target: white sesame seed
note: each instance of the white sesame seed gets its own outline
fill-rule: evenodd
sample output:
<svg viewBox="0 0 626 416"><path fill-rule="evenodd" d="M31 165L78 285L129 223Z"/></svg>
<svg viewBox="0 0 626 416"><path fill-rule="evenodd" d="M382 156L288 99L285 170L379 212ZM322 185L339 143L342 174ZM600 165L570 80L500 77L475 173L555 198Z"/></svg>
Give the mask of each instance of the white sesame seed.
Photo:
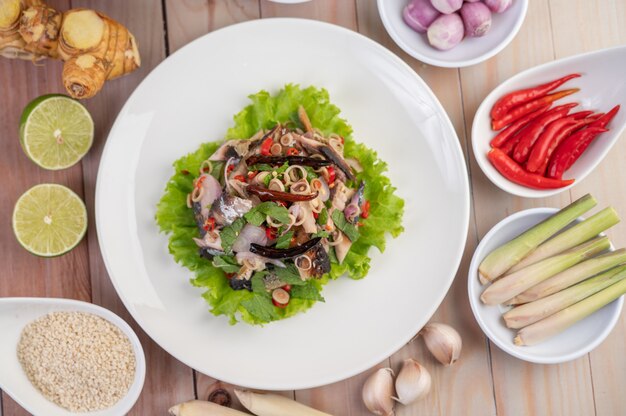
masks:
<svg viewBox="0 0 626 416"><path fill-rule="evenodd" d="M108 321L96 315L80 312L55 312L44 316L28 324L22 332L17 351L18 358L29 380L47 399L72 412L83 412L99 410L113 406L117 402L126 394L134 379L136 362L132 346L127 336L117 327Z"/></svg>

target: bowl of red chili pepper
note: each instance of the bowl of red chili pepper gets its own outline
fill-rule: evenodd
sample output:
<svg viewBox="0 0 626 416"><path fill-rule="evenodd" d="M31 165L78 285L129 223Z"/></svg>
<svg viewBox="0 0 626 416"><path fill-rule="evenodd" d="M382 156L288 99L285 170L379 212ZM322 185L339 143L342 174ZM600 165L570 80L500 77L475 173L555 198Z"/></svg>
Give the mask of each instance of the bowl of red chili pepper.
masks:
<svg viewBox="0 0 626 416"><path fill-rule="evenodd" d="M477 162L485 174L496 186L509 193L524 197L537 198L557 194L581 181L595 169L617 141L626 126L626 113L619 108L626 105L626 80L623 76L623 69L626 65L626 47L622 46L566 58L529 69L507 80L491 92L477 110L472 126L472 145Z"/></svg>

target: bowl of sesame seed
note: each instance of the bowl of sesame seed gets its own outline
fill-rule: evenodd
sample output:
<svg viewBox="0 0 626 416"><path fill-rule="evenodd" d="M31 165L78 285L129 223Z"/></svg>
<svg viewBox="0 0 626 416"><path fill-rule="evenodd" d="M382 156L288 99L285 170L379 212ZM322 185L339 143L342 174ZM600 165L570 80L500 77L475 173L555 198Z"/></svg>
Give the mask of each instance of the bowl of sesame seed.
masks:
<svg viewBox="0 0 626 416"><path fill-rule="evenodd" d="M0 331L3 335L0 341L0 387L21 405L33 414L51 416L72 415L109 416L126 414L135 403L142 389L145 376L145 358L139 339L127 323L111 311L89 303L64 299L36 298L1 298L0 303Z"/></svg>

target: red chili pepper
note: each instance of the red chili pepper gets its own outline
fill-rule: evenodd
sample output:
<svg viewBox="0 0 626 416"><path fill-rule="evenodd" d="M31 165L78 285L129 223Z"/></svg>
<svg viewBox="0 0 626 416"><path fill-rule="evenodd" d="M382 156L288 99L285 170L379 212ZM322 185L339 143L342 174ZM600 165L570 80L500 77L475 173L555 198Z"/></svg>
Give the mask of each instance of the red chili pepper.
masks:
<svg viewBox="0 0 626 416"><path fill-rule="evenodd" d="M367 200L362 204L361 211L361 215L360 213L361 218L367 219L369 217L370 209L370 202L371 201Z"/></svg>
<svg viewBox="0 0 626 416"><path fill-rule="evenodd" d="M288 292L290 292L291 288L291 285L287 285L289 284L286 285L281 288Z"/></svg>
<svg viewBox="0 0 626 416"><path fill-rule="evenodd" d="M575 180L559 180L544 177L540 175L527 172L518 164L512 159L499 149L493 148L488 152L487 157L496 169L507 179L518 184L532 188L539 189L551 189L560 188L571 184Z"/></svg>
<svg viewBox="0 0 626 416"><path fill-rule="evenodd" d="M216 222L215 218L211 217L204 222L203 229L206 231L214 231Z"/></svg>
<svg viewBox="0 0 626 416"><path fill-rule="evenodd" d="M587 117L577 121L573 124L567 126L557 133L553 140L550 144L548 149L547 154L542 164L536 172L540 173L545 175L548 165L552 155L557 147L561 143L574 132L584 127L589 124L594 122L595 119Z"/></svg>
<svg viewBox="0 0 626 416"><path fill-rule="evenodd" d="M538 169L549 159L548 150L555 140L557 135L566 127L576 123L573 115L561 118L549 124L540 135L535 144L532 148L526 164L526 170L532 173L537 173L544 174Z"/></svg>
<svg viewBox="0 0 626 416"><path fill-rule="evenodd" d="M590 127L600 127L605 128L608 124L614 117L618 112L620 108L620 105L618 105L613 108L607 113L600 117L597 121L590 125Z"/></svg>
<svg viewBox="0 0 626 416"><path fill-rule="evenodd" d="M248 175L248 180L251 180L255 178L258 173L258 171L250 171L249 173L248 171L247 177Z"/></svg>
<svg viewBox="0 0 626 416"><path fill-rule="evenodd" d="M336 178L336 173L334 167L328 165L327 170L329 176L328 185L333 184Z"/></svg>
<svg viewBox="0 0 626 416"><path fill-rule="evenodd" d="M206 173L210 171L210 168L208 166L205 166L202 168L202 172Z"/></svg>
<svg viewBox="0 0 626 416"><path fill-rule="evenodd" d="M277 231L276 229L271 227L267 227L265 230L266 236L269 240L273 240L276 239L277 235Z"/></svg>
<svg viewBox="0 0 626 416"><path fill-rule="evenodd" d="M298 155L300 152L299 153L298 149L292 147L287 149L287 155L292 156Z"/></svg>
<svg viewBox="0 0 626 416"><path fill-rule="evenodd" d="M234 179L241 182L246 182L246 179L244 175L236 175L235 174Z"/></svg>
<svg viewBox="0 0 626 416"><path fill-rule="evenodd" d="M491 113L491 118L494 120L498 120L504 118L509 111L515 107L522 104L537 98L544 96L549 92L557 88L569 80L580 76L580 74L571 74L561 78L535 87L514 91L505 95L496 102L492 108Z"/></svg>
<svg viewBox="0 0 626 416"><path fill-rule="evenodd" d="M591 124L590 126L573 134L564 141L556 150L550 161L547 173L549 178L561 179L563 175L576 161L588 147L597 135L608 130L602 127L594 126Z"/></svg>
<svg viewBox="0 0 626 416"><path fill-rule="evenodd" d="M521 118L503 130L494 137L490 143L491 147L501 147L512 137L530 122L539 116L543 113L548 110L551 104L546 104L537 110Z"/></svg>
<svg viewBox="0 0 626 416"><path fill-rule="evenodd" d="M546 104L551 103L559 99L579 91L576 87L575 89L564 90L559 92L544 96L528 102L514 108L502 118L498 120L492 120L492 130L499 130L526 115L536 110Z"/></svg>
<svg viewBox="0 0 626 416"><path fill-rule="evenodd" d="M541 133L548 124L565 116L569 110L577 105L575 102L555 107L542 115L532 122L515 137L521 136L513 152L513 158L519 163L525 163L533 146Z"/></svg>
<svg viewBox="0 0 626 416"><path fill-rule="evenodd" d="M206 176L199 176L201 177L197 178L195 185L195 187L199 189L202 185L202 184L206 178Z"/></svg>
<svg viewBox="0 0 626 416"><path fill-rule="evenodd" d="M585 110L586 111L581 111L574 113L571 114L567 117L571 117L575 119L576 120L584 119L593 114L593 111Z"/></svg>
<svg viewBox="0 0 626 416"><path fill-rule="evenodd" d="M504 153L511 157L513 157L513 153L515 148L520 141L523 137L524 136L521 132L519 133L514 136L509 140L501 147L500 148Z"/></svg>
<svg viewBox="0 0 626 416"><path fill-rule="evenodd" d="M235 165L233 164L229 164L231 165L228 165L227 169L227 173L229 173L233 171L235 167Z"/></svg>
<svg viewBox="0 0 626 416"><path fill-rule="evenodd" d="M237 274L235 273L227 273L225 274L227 278L228 279L234 278L233 277Z"/></svg>
<svg viewBox="0 0 626 416"><path fill-rule="evenodd" d="M260 152L261 154L266 156L270 155L270 149L273 144L274 143L272 138L266 138L262 143L260 148Z"/></svg>
<svg viewBox="0 0 626 416"><path fill-rule="evenodd" d="M315 212L313 212L313 216L316 220L319 216L319 214Z"/></svg>
<svg viewBox="0 0 626 416"><path fill-rule="evenodd" d="M288 303L282 304L278 302L273 299L272 300L273 305L277 307L282 309L287 307L288 305Z"/></svg>

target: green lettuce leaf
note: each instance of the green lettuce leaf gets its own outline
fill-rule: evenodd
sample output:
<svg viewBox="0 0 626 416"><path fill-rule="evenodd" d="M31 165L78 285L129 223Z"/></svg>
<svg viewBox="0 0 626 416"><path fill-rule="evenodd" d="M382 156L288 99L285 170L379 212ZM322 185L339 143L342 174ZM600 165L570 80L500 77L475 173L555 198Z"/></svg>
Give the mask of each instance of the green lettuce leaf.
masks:
<svg viewBox="0 0 626 416"><path fill-rule="evenodd" d="M258 130L271 128L278 122L284 123L289 120L300 126L296 111L300 105L304 106L313 125L327 134L335 133L345 137L345 156L358 159L364 170L357 174L357 180L366 180L365 196L370 202L370 213L367 219L361 219L362 225L358 230L359 237L354 243L342 264L332 264L330 273L317 280L310 280L292 288L292 298L285 309L274 307L268 297L259 292L259 276L253 282L257 292L231 290L224 272L233 268L226 259L217 260L217 264L199 256L197 247L193 240L198 234L192 210L186 207L186 198L193 188L193 180L201 165L219 146L220 142L203 143L198 150L185 156L174 162L174 173L167 183L165 192L157 207L156 221L162 231L169 236L168 249L176 261L193 272L192 284L205 290L202 296L210 306L213 315L227 315L232 325L239 320L252 324L262 324L292 316L308 309L318 300L322 300L321 289L328 281L344 274L354 279L361 279L368 273L370 266L369 249L375 247L382 252L385 248L386 233L396 237L404 230L401 223L405 202L395 194L395 189L385 174L388 165L377 157L376 152L353 140L351 127L339 116L340 110L330 102L328 92L314 87L303 88L289 84L275 95L262 91L249 97L253 102L234 117L235 124L227 131L226 139L246 139L254 135Z"/></svg>

